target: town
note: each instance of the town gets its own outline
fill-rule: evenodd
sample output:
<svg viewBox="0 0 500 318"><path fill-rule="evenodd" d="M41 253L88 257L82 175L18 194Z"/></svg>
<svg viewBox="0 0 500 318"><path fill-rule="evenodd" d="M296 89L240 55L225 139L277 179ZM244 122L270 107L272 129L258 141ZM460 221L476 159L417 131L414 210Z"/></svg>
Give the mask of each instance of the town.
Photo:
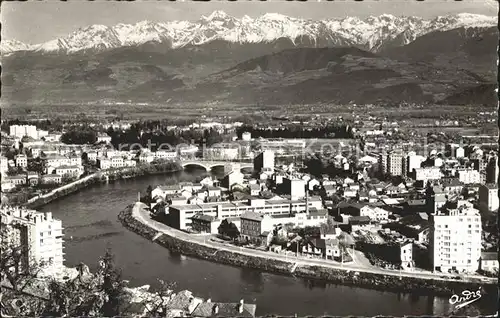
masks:
<svg viewBox="0 0 500 318"><path fill-rule="evenodd" d="M32 198L94 173L129 169L168 163L177 170L194 166L208 170L205 178L191 182L154 186L139 190L142 195L140 200L148 205L152 219L204 239L242 248L300 259L321 260L347 268L393 271L458 279L483 276L496 277L498 270L496 218L498 211L498 158L491 142L495 136L471 136L458 140L456 135L407 132L396 123L388 124L371 117L364 120L316 119L287 124L250 126L243 123L196 122L185 126L117 121L105 124L77 125L68 122L57 130L47 130L47 121L21 124L2 123L2 204L10 207L4 212L22 218L27 212L13 212ZM53 263L56 273L62 264L61 230L53 230L38 243L55 241L51 249L43 249L38 259ZM208 172L214 169L219 170L220 178ZM53 220L49 213L43 219Z"/></svg>

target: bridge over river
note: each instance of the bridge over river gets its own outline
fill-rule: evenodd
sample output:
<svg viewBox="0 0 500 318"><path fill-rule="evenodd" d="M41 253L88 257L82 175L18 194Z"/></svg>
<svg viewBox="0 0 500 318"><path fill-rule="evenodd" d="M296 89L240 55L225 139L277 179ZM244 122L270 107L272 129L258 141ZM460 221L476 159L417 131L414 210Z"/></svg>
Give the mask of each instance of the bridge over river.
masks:
<svg viewBox="0 0 500 318"><path fill-rule="evenodd" d="M216 167L224 167L225 174L226 173L236 170L247 169L253 169L253 163L249 162L237 161L224 161L197 159L190 159L186 160L180 160L179 162L184 169L188 166L196 166L201 167L208 171L209 171Z"/></svg>

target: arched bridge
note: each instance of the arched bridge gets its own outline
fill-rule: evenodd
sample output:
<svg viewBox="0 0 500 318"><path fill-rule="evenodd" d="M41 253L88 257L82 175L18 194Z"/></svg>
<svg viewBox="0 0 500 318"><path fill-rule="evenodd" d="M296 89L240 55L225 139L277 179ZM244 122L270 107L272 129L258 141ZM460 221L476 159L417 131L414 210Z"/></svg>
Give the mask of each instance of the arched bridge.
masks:
<svg viewBox="0 0 500 318"><path fill-rule="evenodd" d="M253 168L253 164L249 162L245 162L223 161L205 160L199 159L192 160L182 160L179 162L183 168L190 166L197 166L202 167L208 171L216 167L221 167L230 168L231 171L236 170L240 170L244 168ZM225 171L228 172L230 171Z"/></svg>

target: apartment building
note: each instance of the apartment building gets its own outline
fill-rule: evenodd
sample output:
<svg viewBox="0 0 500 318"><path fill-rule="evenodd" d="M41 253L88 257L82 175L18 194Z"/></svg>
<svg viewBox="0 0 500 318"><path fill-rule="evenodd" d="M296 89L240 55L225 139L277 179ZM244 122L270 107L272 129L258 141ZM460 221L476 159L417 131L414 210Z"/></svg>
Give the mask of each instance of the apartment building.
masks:
<svg viewBox="0 0 500 318"><path fill-rule="evenodd" d="M291 139L275 138L265 139L259 138L258 143L261 149L271 151L274 153L283 154L302 153L302 152L306 145L306 142L302 139Z"/></svg>
<svg viewBox="0 0 500 318"><path fill-rule="evenodd" d="M190 157L195 156L198 151L199 151L199 147L194 145L185 145L183 146L179 146L177 147L179 156L184 157Z"/></svg>
<svg viewBox="0 0 500 318"><path fill-rule="evenodd" d="M69 166L62 166L58 167L55 169L55 173L63 177L78 178L83 172L83 170L81 166L73 166L67 165Z"/></svg>
<svg viewBox="0 0 500 318"><path fill-rule="evenodd" d="M152 153L146 152L142 152L139 156L139 162L144 163L150 163L154 161L155 159L155 155Z"/></svg>
<svg viewBox="0 0 500 318"><path fill-rule="evenodd" d="M14 136L18 138L22 138L26 136L36 139L38 138L38 134L36 126L32 125L13 125L9 127L10 135L10 136Z"/></svg>
<svg viewBox="0 0 500 318"><path fill-rule="evenodd" d="M41 183L44 184L58 184L62 183L62 175L52 174L41 175Z"/></svg>
<svg viewBox="0 0 500 318"><path fill-rule="evenodd" d="M47 162L46 163L47 168L56 168L62 166L66 166L71 165L71 159L65 156L59 155L48 155L43 159Z"/></svg>
<svg viewBox="0 0 500 318"><path fill-rule="evenodd" d="M121 157L112 157L110 158L111 162L111 167L114 168L121 168L125 166L124 163L124 159Z"/></svg>
<svg viewBox="0 0 500 318"><path fill-rule="evenodd" d="M27 183L27 179L25 175L17 175L13 176L9 176L5 177L5 181L8 181L13 184L17 186L18 185L24 185Z"/></svg>
<svg viewBox="0 0 500 318"><path fill-rule="evenodd" d="M215 145L210 148L205 149L203 154L204 158L211 160L235 160L240 158L240 148L238 144L228 143L220 143Z"/></svg>
<svg viewBox="0 0 500 318"><path fill-rule="evenodd" d="M288 177L283 178L282 188L284 192L285 193L289 195L293 198L302 198L306 196L306 181L298 178L295 178L291 176L286 176Z"/></svg>
<svg viewBox="0 0 500 318"><path fill-rule="evenodd" d="M6 227L9 232L10 243L14 245L26 245L28 252L25 256L24 261L26 265L35 263L40 264L44 264L43 269L49 272L59 272L63 267L63 242L62 223L59 219L54 219L51 212L42 213L37 211L18 208L5 207L0 210L2 227Z"/></svg>
<svg viewBox="0 0 500 318"><path fill-rule="evenodd" d="M154 158L159 159L173 160L177 158L177 152L174 150L170 151L164 150L157 150L157 151L152 153L154 157Z"/></svg>
<svg viewBox="0 0 500 318"><path fill-rule="evenodd" d="M378 221L384 221L388 220L389 215L389 211L386 210L379 207L366 205L362 207L359 211L360 211L359 216L368 216L371 220Z"/></svg>
<svg viewBox="0 0 500 318"><path fill-rule="evenodd" d="M478 268L481 255L481 219L478 210L466 205L459 205L457 209L440 212L431 215L430 238L430 254L432 267L434 271L448 272L450 270L456 270L460 272L475 272Z"/></svg>
<svg viewBox="0 0 500 318"><path fill-rule="evenodd" d="M406 159L406 168L407 174L413 174L414 169L419 169L421 168L421 164L425 161L425 157L420 155L418 155L414 152L411 152Z"/></svg>
<svg viewBox="0 0 500 318"><path fill-rule="evenodd" d="M381 163L381 167L382 173L388 173L394 176L404 176L406 169L406 159L404 155L401 151L394 151L387 154L382 154L380 159Z"/></svg>
<svg viewBox="0 0 500 318"><path fill-rule="evenodd" d="M27 168L28 162L27 156L23 154L20 154L15 157L15 163L17 167Z"/></svg>
<svg viewBox="0 0 500 318"><path fill-rule="evenodd" d="M90 151L86 153L87 155L87 160L92 163L96 163L97 161L98 156L96 151Z"/></svg>
<svg viewBox="0 0 500 318"><path fill-rule="evenodd" d="M96 159L97 165L101 170L105 170L111 168L111 160L107 158L103 157L101 157Z"/></svg>
<svg viewBox="0 0 500 318"><path fill-rule="evenodd" d="M459 181L465 184L477 184L481 183L481 175L479 171L471 169L466 169L462 170L458 170L456 173L457 178L458 176Z"/></svg>
<svg viewBox="0 0 500 318"><path fill-rule="evenodd" d="M8 165L8 158L4 156L1 156L0 159L0 173L3 175L7 173L8 171L9 166Z"/></svg>
<svg viewBox="0 0 500 318"><path fill-rule="evenodd" d="M428 181L441 179L442 175L441 170L439 167L426 167L422 168L415 168L415 180L418 181L423 181L424 186Z"/></svg>
<svg viewBox="0 0 500 318"><path fill-rule="evenodd" d="M240 216L241 223L240 230L240 236L248 241L257 239L258 238L267 231L270 232L273 228L273 223L270 216L250 211L248 211Z"/></svg>
<svg viewBox="0 0 500 318"><path fill-rule="evenodd" d="M188 228L191 223L191 217L197 214L201 214L213 216L221 220L233 217L239 217L244 213L250 211L263 214L267 214L272 216L277 215L287 215L306 212L306 200L292 200L279 198L266 200L267 199L253 198L246 201L233 201L206 203L201 204L171 205L169 208L169 214L175 227L183 230ZM317 210L322 210L322 202L320 198L316 197L312 197L307 200L307 204L310 210L314 208Z"/></svg>
<svg viewBox="0 0 500 318"><path fill-rule="evenodd" d="M479 188L479 204L481 211L493 211L498 210L499 206L498 187L496 184L490 183L492 184L481 185Z"/></svg>
<svg viewBox="0 0 500 318"><path fill-rule="evenodd" d="M264 151L257 155L254 159L254 170L258 172L262 170L267 170L267 169L272 171L274 170L275 162L275 154L273 151L269 150L264 150Z"/></svg>
<svg viewBox="0 0 500 318"><path fill-rule="evenodd" d="M497 184L498 182L499 174L498 157L494 156L489 159L485 175L485 182L488 183Z"/></svg>

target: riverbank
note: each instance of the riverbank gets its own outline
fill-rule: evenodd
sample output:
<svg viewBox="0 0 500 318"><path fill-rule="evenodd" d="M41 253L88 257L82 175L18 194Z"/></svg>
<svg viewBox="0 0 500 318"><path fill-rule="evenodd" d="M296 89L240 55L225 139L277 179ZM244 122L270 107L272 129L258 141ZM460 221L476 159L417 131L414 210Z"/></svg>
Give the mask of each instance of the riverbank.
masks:
<svg viewBox="0 0 500 318"><path fill-rule="evenodd" d="M227 247L219 246L212 242L198 242L189 238L189 234L161 225L161 232L141 221L138 217L133 215L133 205L129 205L126 209L119 213L118 217L122 224L130 230L171 250L185 255L233 266L253 268L273 273L315 280L324 280L335 284L355 286L384 291L406 292L414 294L431 295L450 297L453 293L459 293L465 289L476 290L480 288L494 290L495 285L481 282L454 281L435 278L412 277L411 273L393 274L379 274L358 269L338 268L321 264L317 265L312 265L296 259L279 259L284 257L268 253L264 256L254 255L255 251L248 251L241 249L232 250Z"/></svg>
<svg viewBox="0 0 500 318"><path fill-rule="evenodd" d="M57 188L46 194L29 199L23 206L32 209L37 209L53 201L79 191L87 187L95 184L126 179L135 178L144 176L162 174L179 172L183 168L174 163L161 163L163 164L148 165L144 165L133 167L128 167L97 172Z"/></svg>

